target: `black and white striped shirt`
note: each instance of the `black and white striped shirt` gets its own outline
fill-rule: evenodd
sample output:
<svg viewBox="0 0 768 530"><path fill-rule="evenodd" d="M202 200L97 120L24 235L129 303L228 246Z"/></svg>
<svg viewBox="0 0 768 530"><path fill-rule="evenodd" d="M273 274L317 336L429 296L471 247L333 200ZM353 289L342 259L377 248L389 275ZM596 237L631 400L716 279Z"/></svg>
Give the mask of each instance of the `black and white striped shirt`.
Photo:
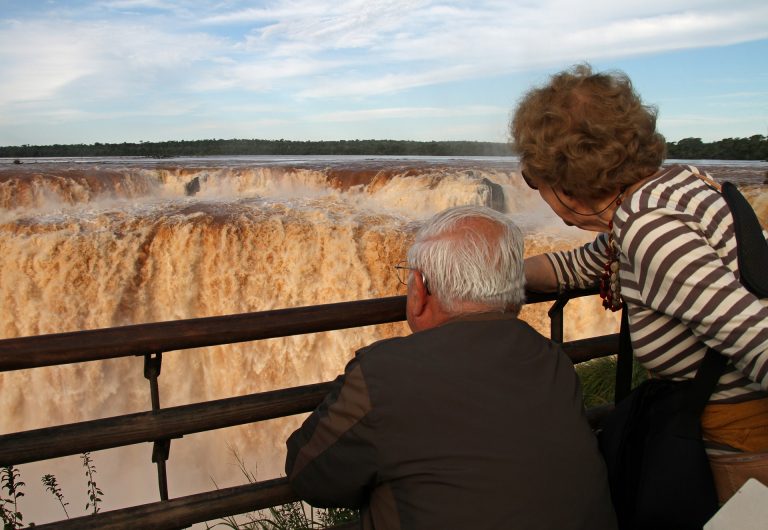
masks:
<svg viewBox="0 0 768 530"><path fill-rule="evenodd" d="M732 359L730 364L710 401L720 403L737 402L764 397L768 388L768 300L759 300L740 284L732 216L726 203L719 193L698 177L696 168L689 166L672 166L645 184L624 201L616 211L613 221L614 239L620 253L619 277L621 293L629 308L630 333L635 356L654 376L677 380L692 379L709 345ZM600 278L606 259L607 234L600 234L595 241L577 249L549 254L562 290L593 285Z"/></svg>

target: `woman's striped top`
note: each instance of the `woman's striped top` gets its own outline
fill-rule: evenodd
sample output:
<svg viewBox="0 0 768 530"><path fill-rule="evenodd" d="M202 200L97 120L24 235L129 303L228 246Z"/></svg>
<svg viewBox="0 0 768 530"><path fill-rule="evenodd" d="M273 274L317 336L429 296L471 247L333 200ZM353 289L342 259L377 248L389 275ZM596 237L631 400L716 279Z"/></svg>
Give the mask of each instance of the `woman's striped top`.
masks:
<svg viewBox="0 0 768 530"><path fill-rule="evenodd" d="M768 389L768 300L759 300L740 284L733 220L725 200L699 176L696 168L689 166L672 166L645 184L624 201L616 211L613 221L614 239L620 253L619 279L622 295L629 309L630 334L635 357L655 376L676 380L692 379L709 345L732 359L712 396L711 402L727 403L765 397ZM561 289L582 288L593 285L600 279L606 259L607 234L600 234L593 242L573 250L548 254L556 272Z"/></svg>

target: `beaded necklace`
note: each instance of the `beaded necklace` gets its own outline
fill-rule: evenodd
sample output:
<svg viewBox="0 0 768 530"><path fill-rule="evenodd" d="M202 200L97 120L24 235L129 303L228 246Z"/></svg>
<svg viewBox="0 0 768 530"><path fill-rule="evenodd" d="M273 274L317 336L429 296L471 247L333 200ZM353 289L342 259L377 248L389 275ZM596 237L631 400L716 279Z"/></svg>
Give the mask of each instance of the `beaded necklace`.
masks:
<svg viewBox="0 0 768 530"><path fill-rule="evenodd" d="M600 296L603 300L602 304L604 308L615 312L622 308L623 300L621 295L618 272L619 272L619 255L618 248L614 240L613 231L613 223L611 218L608 224L609 231L608 242L606 252L608 258L603 268L604 269L600 280ZM623 196L623 189L616 198L615 203L617 208L621 205Z"/></svg>

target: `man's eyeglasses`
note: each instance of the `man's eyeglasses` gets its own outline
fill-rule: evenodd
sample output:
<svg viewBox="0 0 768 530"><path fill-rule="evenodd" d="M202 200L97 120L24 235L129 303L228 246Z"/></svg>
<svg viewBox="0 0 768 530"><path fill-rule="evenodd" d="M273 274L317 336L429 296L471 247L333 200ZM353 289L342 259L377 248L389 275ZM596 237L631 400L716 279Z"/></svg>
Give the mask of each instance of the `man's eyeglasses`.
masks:
<svg viewBox="0 0 768 530"><path fill-rule="evenodd" d="M402 261L392 266L396 272L398 280L402 284L407 286L409 273L412 271L417 271L421 274L423 282L428 294L431 294L429 290L428 283L427 279L424 273L419 269L410 266L407 261Z"/></svg>

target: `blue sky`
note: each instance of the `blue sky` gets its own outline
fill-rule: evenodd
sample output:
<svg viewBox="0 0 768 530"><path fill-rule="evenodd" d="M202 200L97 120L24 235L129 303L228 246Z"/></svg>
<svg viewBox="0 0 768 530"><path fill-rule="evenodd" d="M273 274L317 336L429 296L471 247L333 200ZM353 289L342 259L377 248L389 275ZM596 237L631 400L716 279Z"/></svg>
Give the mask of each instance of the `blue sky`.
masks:
<svg viewBox="0 0 768 530"><path fill-rule="evenodd" d="M219 138L254 138L304 140L373 139L507 141L507 123L516 101L529 87L545 82L550 74L586 60L599 70L620 69L629 74L645 102L659 107L659 130L671 141L697 136L706 141L768 133L768 3L764 0L622 0L464 0L286 0L262 1L214 0L0 0L0 145L152 141Z"/></svg>

